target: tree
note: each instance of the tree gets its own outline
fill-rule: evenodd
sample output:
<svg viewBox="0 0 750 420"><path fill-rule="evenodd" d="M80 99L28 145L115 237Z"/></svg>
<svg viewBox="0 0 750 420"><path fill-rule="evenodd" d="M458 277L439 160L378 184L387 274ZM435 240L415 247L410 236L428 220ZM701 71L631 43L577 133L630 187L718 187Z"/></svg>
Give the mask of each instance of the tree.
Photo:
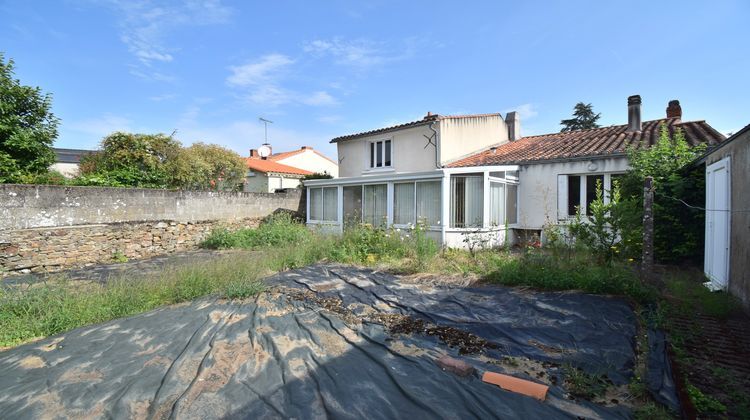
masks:
<svg viewBox="0 0 750 420"><path fill-rule="evenodd" d="M57 128L59 121L51 111L51 94L43 94L40 88L22 85L18 79L14 79L14 61L10 58L6 63L2 54L0 54L0 182L21 182L30 177L45 174L56 159L51 147L57 136Z"/></svg>
<svg viewBox="0 0 750 420"><path fill-rule="evenodd" d="M689 208L682 203L678 199L691 203L702 203L705 198L705 176L702 168L689 165L707 148L705 144L692 147L687 143L681 130L677 129L672 136L666 125L661 124L660 137L656 144L647 149L629 148L628 155L631 168L622 181L622 198L634 202L632 208L639 213L634 219L638 224L642 218L643 200L643 183L646 176L652 176L655 194L654 205L654 246L656 259L663 262L694 261L702 261L704 234L704 212ZM631 230L639 228L634 225Z"/></svg>
<svg viewBox="0 0 750 420"><path fill-rule="evenodd" d="M163 188L170 186L171 182L170 166L180 152L181 144L170 136L162 134L136 134L120 132L116 132L102 139L100 150L82 158L78 183L84 185L126 186L130 187Z"/></svg>
<svg viewBox="0 0 750 420"><path fill-rule="evenodd" d="M244 179L247 169L244 159L237 153L217 145L200 143L196 143L189 147L181 149L170 168L172 186L179 188L204 190L211 189L229 191L238 189Z"/></svg>
<svg viewBox="0 0 750 420"><path fill-rule="evenodd" d="M562 120L560 124L563 125L561 132L565 132L577 130L581 130L594 128L598 128L599 126L596 122L600 117L600 113L594 114L592 103L586 104L580 102L575 105L574 109L573 118Z"/></svg>

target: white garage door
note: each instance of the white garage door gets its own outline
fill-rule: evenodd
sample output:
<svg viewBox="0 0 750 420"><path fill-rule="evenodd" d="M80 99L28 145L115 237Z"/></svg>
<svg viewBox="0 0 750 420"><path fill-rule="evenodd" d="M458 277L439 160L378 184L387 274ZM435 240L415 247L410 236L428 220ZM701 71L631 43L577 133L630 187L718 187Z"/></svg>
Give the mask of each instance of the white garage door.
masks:
<svg viewBox="0 0 750 420"><path fill-rule="evenodd" d="M706 167L706 216L705 253L704 260L705 272L710 281L709 287L713 289L726 289L728 283L729 267L730 225L730 161L728 157Z"/></svg>

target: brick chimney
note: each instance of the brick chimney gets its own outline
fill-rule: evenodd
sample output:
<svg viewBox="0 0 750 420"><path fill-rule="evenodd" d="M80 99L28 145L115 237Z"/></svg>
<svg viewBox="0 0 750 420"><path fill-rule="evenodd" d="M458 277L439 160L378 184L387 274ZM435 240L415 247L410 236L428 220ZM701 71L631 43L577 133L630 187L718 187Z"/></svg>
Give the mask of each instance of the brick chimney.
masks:
<svg viewBox="0 0 750 420"><path fill-rule="evenodd" d="M671 100L668 104L666 111L666 118L674 118L681 119L682 115L682 110L680 105L679 100Z"/></svg>
<svg viewBox="0 0 750 420"><path fill-rule="evenodd" d="M521 135L520 130L521 126L520 119L518 112L512 111L514 112L508 112L505 118L505 120L508 130L509 141L514 141L520 139Z"/></svg>
<svg viewBox="0 0 750 420"><path fill-rule="evenodd" d="M641 99L640 95L633 95L628 98L628 126L627 131L631 132L642 131L641 113Z"/></svg>
<svg viewBox="0 0 750 420"><path fill-rule="evenodd" d="M257 149L250 149L250 156L251 158L255 158L259 157L259 155Z"/></svg>
<svg viewBox="0 0 750 420"><path fill-rule="evenodd" d="M423 119L424 120L436 120L439 116L438 114L434 114L428 111L426 115Z"/></svg>

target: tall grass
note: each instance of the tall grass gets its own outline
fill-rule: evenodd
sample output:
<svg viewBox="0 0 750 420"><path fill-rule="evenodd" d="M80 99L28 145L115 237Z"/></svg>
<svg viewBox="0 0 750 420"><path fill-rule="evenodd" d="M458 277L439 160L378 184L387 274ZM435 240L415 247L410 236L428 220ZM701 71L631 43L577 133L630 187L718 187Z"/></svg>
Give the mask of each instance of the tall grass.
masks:
<svg viewBox="0 0 750 420"><path fill-rule="evenodd" d="M405 231L375 228L369 225L356 226L346 230L343 235L327 235L295 222L287 215L281 213L255 229L214 230L201 246L215 249L240 248L257 250L250 254L223 258L207 263L166 270L150 278L119 278L104 285L94 284L80 286L80 282L67 282L63 279L24 289L14 288L0 289L0 347L13 346L37 337L44 337L82 326L101 322L142 312L164 305L188 301L205 295L217 295L235 299L250 296L264 289L260 277L273 272L301 267L320 261L336 262L384 268L403 273L423 272L473 274L491 282L508 285L521 285L554 290L576 289L592 293L603 293L629 296L639 301L652 299L652 290L642 284L627 267L615 265L599 266L584 254L576 254L571 258L559 258L541 251L513 254L508 251L488 250L472 254L458 250L440 250L421 225Z"/></svg>
<svg viewBox="0 0 750 420"><path fill-rule="evenodd" d="M264 288L260 278L266 270L258 259L235 256L226 257L207 264L185 266L177 269L166 270L155 278L116 278L105 284L81 284L61 278L51 280L45 283L24 288L13 287L0 291L0 347L13 346L35 338L52 335L78 327L102 322L147 311L160 306L192 300L199 297L214 294L231 298L243 298L257 293Z"/></svg>

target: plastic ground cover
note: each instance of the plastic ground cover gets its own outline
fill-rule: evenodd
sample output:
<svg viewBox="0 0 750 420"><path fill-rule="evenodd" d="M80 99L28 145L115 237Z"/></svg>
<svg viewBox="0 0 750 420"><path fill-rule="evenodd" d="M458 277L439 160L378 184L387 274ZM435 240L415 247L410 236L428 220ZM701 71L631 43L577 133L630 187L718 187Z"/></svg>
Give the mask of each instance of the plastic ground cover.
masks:
<svg viewBox="0 0 750 420"><path fill-rule="evenodd" d="M589 372L605 374L615 383L625 383L632 373L637 323L629 304L619 299L573 293L540 293L500 287L455 287L450 285L403 281L393 275L338 265L318 265L282 273L267 279L269 291L242 301L204 299L72 331L0 353L0 418L76 417L153 418L501 418L628 418L631 411L616 404L606 406L568 398L562 386L560 365L569 363ZM488 369L551 385L544 403L482 382L480 374ZM478 373L464 378L442 370L434 361L445 354L475 366ZM500 363L505 356L516 356L525 363L510 365Z"/></svg>

